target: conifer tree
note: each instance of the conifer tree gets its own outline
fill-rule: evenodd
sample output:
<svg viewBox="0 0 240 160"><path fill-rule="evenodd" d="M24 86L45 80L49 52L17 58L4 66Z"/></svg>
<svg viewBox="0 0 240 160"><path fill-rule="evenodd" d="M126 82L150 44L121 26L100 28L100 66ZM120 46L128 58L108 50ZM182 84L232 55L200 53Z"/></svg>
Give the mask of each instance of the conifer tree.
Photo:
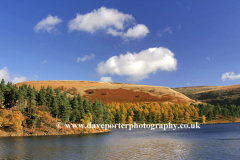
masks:
<svg viewBox="0 0 240 160"><path fill-rule="evenodd" d="M23 92L24 91L20 89L18 92L18 99L17 106L18 106L21 113L23 113L25 109L25 98Z"/></svg>
<svg viewBox="0 0 240 160"><path fill-rule="evenodd" d="M110 124L111 122L111 114L109 110L107 109L106 108L104 115L104 123L106 124Z"/></svg>
<svg viewBox="0 0 240 160"><path fill-rule="evenodd" d="M4 94L5 91L5 83L4 79L2 79L0 85L0 91L1 89Z"/></svg>
<svg viewBox="0 0 240 160"><path fill-rule="evenodd" d="M33 88L32 89L30 85L29 85L27 93L28 101L28 113L31 113L31 111L35 104L35 92Z"/></svg>
<svg viewBox="0 0 240 160"><path fill-rule="evenodd" d="M12 88L12 83L8 81L7 85L4 87L4 93L3 91L4 97L5 99L4 104L6 108L11 108L12 106L11 107L12 103L12 96L11 92Z"/></svg>
<svg viewBox="0 0 240 160"><path fill-rule="evenodd" d="M1 89L0 90L0 107L2 108L3 107L4 99L4 95Z"/></svg>
<svg viewBox="0 0 240 160"><path fill-rule="evenodd" d="M55 91L55 95L58 106L62 105L61 104L61 93L59 89L57 88Z"/></svg>
<svg viewBox="0 0 240 160"><path fill-rule="evenodd" d="M72 123L76 122L76 120L80 117L79 113L80 114L79 106L77 98L74 96L71 102L71 107L72 111L71 116L71 120L74 122Z"/></svg>
<svg viewBox="0 0 240 160"><path fill-rule="evenodd" d="M37 98L38 106L45 105L46 105L46 95L45 90L43 86L41 86L41 88L37 94Z"/></svg>
<svg viewBox="0 0 240 160"><path fill-rule="evenodd" d="M83 102L83 107L86 114L91 113L90 110L90 106L89 102L87 98L85 98Z"/></svg>
<svg viewBox="0 0 240 160"><path fill-rule="evenodd" d="M104 123L103 119L104 117L104 112L103 107L104 107L103 103L100 102L98 106L97 107L97 111L95 115L96 115L97 119L97 123L100 124Z"/></svg>
<svg viewBox="0 0 240 160"><path fill-rule="evenodd" d="M61 119L64 123L68 122L71 114L71 105L69 101L69 98L67 98L65 93L61 94L61 104L60 109L61 115Z"/></svg>
<svg viewBox="0 0 240 160"><path fill-rule="evenodd" d="M18 90L22 90L22 93L24 97L24 99L27 99L27 94L28 86L25 84L24 84L18 88L20 89Z"/></svg>
<svg viewBox="0 0 240 160"><path fill-rule="evenodd" d="M152 114L153 113L149 112L148 121L150 123L152 123Z"/></svg>
<svg viewBox="0 0 240 160"><path fill-rule="evenodd" d="M15 106L16 102L18 99L18 87L15 85L13 85L11 89L12 103L11 105L13 106L11 107Z"/></svg>
<svg viewBox="0 0 240 160"><path fill-rule="evenodd" d="M77 97L79 108L78 106L79 110L79 117L78 121L80 121L85 115L85 111L84 111L82 98L79 94Z"/></svg>
<svg viewBox="0 0 240 160"><path fill-rule="evenodd" d="M48 86L46 90L46 105L50 108L51 103L52 99L52 98L54 95L53 90Z"/></svg>
<svg viewBox="0 0 240 160"><path fill-rule="evenodd" d="M119 109L116 111L116 113L115 120L116 118L115 122L117 123L121 123L121 113Z"/></svg>
<svg viewBox="0 0 240 160"><path fill-rule="evenodd" d="M142 119L141 112L139 111L137 111L137 115L136 118L138 123L142 123Z"/></svg>
<svg viewBox="0 0 240 160"><path fill-rule="evenodd" d="M57 98L54 96L53 95L50 107L51 114L55 116L57 119L59 116L59 107L57 102Z"/></svg>

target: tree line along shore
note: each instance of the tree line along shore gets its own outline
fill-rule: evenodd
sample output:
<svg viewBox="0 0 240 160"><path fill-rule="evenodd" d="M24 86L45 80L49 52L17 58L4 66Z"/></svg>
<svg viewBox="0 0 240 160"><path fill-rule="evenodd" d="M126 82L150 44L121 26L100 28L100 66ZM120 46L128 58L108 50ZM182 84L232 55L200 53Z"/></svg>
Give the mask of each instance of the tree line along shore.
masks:
<svg viewBox="0 0 240 160"><path fill-rule="evenodd" d="M80 123L86 125L90 123L95 124L131 124L134 122L139 123L166 123L170 122L175 124L196 122L203 123L216 123L235 122L239 121L240 113L240 106L233 105L215 106L208 104L201 103L197 104L169 103L121 103L115 102L104 104L101 100L82 98L79 93L70 97L66 92L62 92L58 88L54 89L48 86L47 88L41 87L39 91L32 87L24 84L18 87L10 82L6 84L3 79L0 84L0 136L20 136L43 135L59 135L70 134L93 133L99 133L108 132L109 130L98 128L93 129L85 128L64 128L59 129L56 124L57 122L68 123Z"/></svg>

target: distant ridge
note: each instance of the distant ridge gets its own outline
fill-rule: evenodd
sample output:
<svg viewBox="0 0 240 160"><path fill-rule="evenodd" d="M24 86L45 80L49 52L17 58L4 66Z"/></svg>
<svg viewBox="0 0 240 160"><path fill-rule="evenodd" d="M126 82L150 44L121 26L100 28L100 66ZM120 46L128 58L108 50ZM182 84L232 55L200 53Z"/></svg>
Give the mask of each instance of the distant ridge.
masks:
<svg viewBox="0 0 240 160"><path fill-rule="evenodd" d="M206 86L190 87L172 88L174 90L180 92L184 94L190 98L196 100L200 100L198 101L209 103L213 105L218 105L216 104L223 105L227 105L231 104L240 105L240 86L238 83L237 85L223 86Z"/></svg>

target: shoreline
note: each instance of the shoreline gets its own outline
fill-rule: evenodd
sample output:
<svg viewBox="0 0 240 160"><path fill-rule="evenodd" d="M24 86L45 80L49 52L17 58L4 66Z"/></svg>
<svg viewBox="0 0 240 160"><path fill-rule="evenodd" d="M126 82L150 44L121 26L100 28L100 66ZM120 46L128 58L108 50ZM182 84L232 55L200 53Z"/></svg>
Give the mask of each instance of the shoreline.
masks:
<svg viewBox="0 0 240 160"><path fill-rule="evenodd" d="M27 137L42 136L57 136L72 135L79 135L94 134L108 133L112 131L109 130L103 130L99 131L91 131L89 132L85 131L77 133L67 133L51 134L46 133L34 134L21 133L13 132L5 132L1 133L0 131L0 137ZM3 134L5 135L2 135Z"/></svg>
<svg viewBox="0 0 240 160"><path fill-rule="evenodd" d="M15 132L8 132L4 131L0 132L0 138L3 137L25 137L42 136L59 136L74 135L78 135L95 134L108 133L112 131L108 129L107 130L103 129L104 130L92 131L83 131L75 133L72 132L60 133L59 132L54 134L44 133L32 134L20 132L19 133ZM240 123L240 121L236 121L238 122L224 122L218 123L220 122L212 123L198 123L201 125L207 125L218 124L235 123ZM181 124L176 124L179 125ZM191 124L190 122L189 124Z"/></svg>

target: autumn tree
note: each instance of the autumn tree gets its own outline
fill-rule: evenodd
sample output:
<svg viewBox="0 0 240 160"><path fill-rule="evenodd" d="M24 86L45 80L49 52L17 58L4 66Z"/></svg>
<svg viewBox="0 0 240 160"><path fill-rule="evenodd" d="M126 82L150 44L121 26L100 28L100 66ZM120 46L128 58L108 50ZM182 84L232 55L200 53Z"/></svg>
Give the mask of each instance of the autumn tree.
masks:
<svg viewBox="0 0 240 160"><path fill-rule="evenodd" d="M121 117L121 124L125 124L126 122L126 118L124 114L122 114Z"/></svg>
<svg viewBox="0 0 240 160"><path fill-rule="evenodd" d="M205 123L206 119L206 118L203 114L202 119L202 123Z"/></svg>
<svg viewBox="0 0 240 160"><path fill-rule="evenodd" d="M187 120L187 123L190 119L190 115L188 111L186 111L185 114L184 118L186 122Z"/></svg>
<svg viewBox="0 0 240 160"><path fill-rule="evenodd" d="M132 116L128 116L128 124L133 124L133 120Z"/></svg>

